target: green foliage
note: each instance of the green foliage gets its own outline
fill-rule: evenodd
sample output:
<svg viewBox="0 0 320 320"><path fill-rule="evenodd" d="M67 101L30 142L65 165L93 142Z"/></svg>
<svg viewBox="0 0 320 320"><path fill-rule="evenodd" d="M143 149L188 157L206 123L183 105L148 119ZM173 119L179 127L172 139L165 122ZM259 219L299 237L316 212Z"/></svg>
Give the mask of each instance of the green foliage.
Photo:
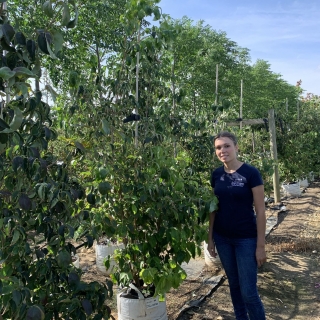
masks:
<svg viewBox="0 0 320 320"><path fill-rule="evenodd" d="M103 229L109 237L116 235L125 243L126 247L114 256L119 266L113 274L113 280L125 284L132 280L139 286L139 276L148 284L155 284L157 294L163 294L173 287L177 287L186 276L181 267L182 262L188 262L191 258L200 253L200 244L206 238L206 233L202 226L206 219L212 197L208 186L203 185L198 175L188 173L189 161L184 153L173 160L163 146L147 146L139 150L132 149L128 144L128 151L122 155L122 159L116 161L111 173L113 189L103 205L104 211L107 212L109 228ZM110 229L113 224L115 228Z"/></svg>
<svg viewBox="0 0 320 320"><path fill-rule="evenodd" d="M77 249L71 241L77 231L81 229L82 220L87 218L83 211L83 197L84 191L77 178L70 176L68 166L50 150L50 145L57 137L56 130L52 127L51 108L42 98L42 93L37 88L39 84L38 72L33 72L40 63L42 55L38 48L44 53L51 55L51 33L40 33L36 41L24 33L15 31L7 21L7 16L1 16L2 29L1 42L2 52L6 51L0 71L2 95L6 96L7 103L1 103L0 158L1 175L0 190L0 259L1 263L0 274L0 316L5 319L54 319L63 318L86 319L94 314L96 319L108 318L109 310L104 303L107 297L112 296L112 290L105 285L96 282L88 283L81 282L81 270L75 268L72 263L72 257ZM79 238L87 248L93 245L93 239L87 232ZM33 93L29 81L36 77L36 89Z"/></svg>
<svg viewBox="0 0 320 320"><path fill-rule="evenodd" d="M291 182L306 178L311 171L315 172L319 172L319 136L317 128L320 120L319 113L319 103L316 99L312 100L308 100L301 103L300 116L299 121L296 121L296 113L282 118L282 130L279 129L278 137L277 141L278 145L278 152L280 169L280 173L282 181Z"/></svg>

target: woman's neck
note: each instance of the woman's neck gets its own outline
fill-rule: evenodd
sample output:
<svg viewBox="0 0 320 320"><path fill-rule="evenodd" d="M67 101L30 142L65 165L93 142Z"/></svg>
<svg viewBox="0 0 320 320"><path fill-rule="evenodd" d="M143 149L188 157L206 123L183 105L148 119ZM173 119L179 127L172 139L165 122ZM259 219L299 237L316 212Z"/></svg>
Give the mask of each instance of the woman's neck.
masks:
<svg viewBox="0 0 320 320"><path fill-rule="evenodd" d="M226 163L224 163L224 168L226 172L231 173L235 172L236 171L240 168L243 163L243 162L240 161L236 159L234 161Z"/></svg>

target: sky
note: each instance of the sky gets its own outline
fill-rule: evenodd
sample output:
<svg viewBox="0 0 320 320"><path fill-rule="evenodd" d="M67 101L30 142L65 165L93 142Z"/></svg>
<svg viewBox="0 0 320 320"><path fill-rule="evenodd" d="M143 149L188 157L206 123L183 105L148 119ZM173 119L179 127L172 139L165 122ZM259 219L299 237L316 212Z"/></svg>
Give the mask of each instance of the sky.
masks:
<svg viewBox="0 0 320 320"><path fill-rule="evenodd" d="M241 47L249 49L252 64L258 59L262 59L269 62L274 73L281 74L283 79L292 85L296 85L297 81L302 80L301 86L304 91L304 95L309 92L320 96L320 0L218 0L162 0L159 4L163 13L169 14L172 18L179 19L186 15L195 22L203 20L215 30L226 32L228 38L236 43Z"/></svg>

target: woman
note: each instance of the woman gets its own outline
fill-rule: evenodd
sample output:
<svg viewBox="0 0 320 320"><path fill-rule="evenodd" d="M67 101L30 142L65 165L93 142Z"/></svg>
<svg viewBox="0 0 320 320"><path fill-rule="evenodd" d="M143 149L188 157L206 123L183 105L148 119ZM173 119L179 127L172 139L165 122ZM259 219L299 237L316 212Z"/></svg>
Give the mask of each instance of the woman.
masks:
<svg viewBox="0 0 320 320"><path fill-rule="evenodd" d="M238 144L235 135L229 132L221 132L215 137L214 142L216 155L223 165L212 172L211 183L219 202L217 211L211 213L210 218L208 246L208 252L216 258L216 248L228 279L231 296L235 314L237 320L265 320L264 308L259 296L257 288L257 269L266 261L265 242L265 235L266 223L263 182L259 171L254 167L242 162L237 159Z"/></svg>

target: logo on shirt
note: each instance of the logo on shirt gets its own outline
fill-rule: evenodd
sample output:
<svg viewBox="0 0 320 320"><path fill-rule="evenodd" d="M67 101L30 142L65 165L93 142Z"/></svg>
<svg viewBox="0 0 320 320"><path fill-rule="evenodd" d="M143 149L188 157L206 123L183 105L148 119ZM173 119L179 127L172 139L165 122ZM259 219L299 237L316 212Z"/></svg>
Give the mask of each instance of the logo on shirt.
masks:
<svg viewBox="0 0 320 320"><path fill-rule="evenodd" d="M236 172L232 173L225 173L220 177L220 181L225 181L226 178L230 180L231 180L231 186L239 187L243 187L244 185L247 181L247 179L238 173Z"/></svg>

